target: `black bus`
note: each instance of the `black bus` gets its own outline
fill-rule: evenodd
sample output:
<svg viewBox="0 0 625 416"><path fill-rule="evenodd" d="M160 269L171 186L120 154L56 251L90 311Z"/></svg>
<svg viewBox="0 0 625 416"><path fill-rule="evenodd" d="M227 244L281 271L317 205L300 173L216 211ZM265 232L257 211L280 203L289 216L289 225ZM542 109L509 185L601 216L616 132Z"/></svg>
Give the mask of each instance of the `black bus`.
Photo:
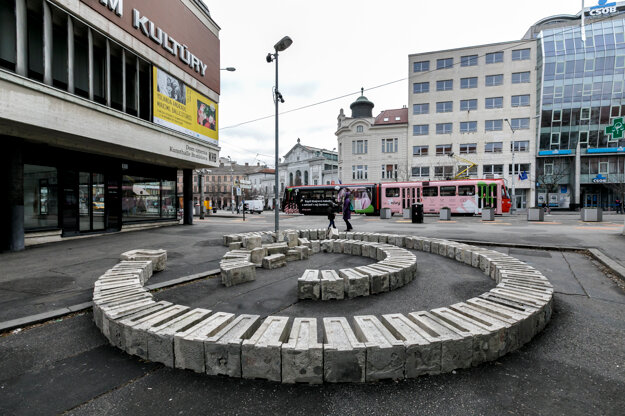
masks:
<svg viewBox="0 0 625 416"><path fill-rule="evenodd" d="M286 187L282 203L282 210L286 213L297 213L307 215L323 215L327 214L330 207L336 212L342 212L340 204L347 192L351 194L354 212L369 215L379 215L380 203L380 184L336 184L334 185L292 186Z"/></svg>

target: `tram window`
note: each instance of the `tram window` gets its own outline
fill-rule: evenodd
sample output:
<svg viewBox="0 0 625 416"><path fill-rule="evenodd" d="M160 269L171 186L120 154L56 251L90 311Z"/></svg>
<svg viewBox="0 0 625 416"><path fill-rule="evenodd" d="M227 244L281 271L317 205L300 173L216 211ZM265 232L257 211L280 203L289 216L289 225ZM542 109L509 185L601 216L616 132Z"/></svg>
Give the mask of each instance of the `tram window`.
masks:
<svg viewBox="0 0 625 416"><path fill-rule="evenodd" d="M438 187L423 187L423 197L434 197L438 196Z"/></svg>
<svg viewBox="0 0 625 416"><path fill-rule="evenodd" d="M470 186L464 185L466 186L459 186L458 189L458 195L461 196L471 196L475 195L475 186Z"/></svg>
<svg viewBox="0 0 625 416"><path fill-rule="evenodd" d="M399 197L400 193L399 188L386 188L386 197Z"/></svg>
<svg viewBox="0 0 625 416"><path fill-rule="evenodd" d="M441 186L440 189L440 195L443 196L456 196L456 187L454 186Z"/></svg>

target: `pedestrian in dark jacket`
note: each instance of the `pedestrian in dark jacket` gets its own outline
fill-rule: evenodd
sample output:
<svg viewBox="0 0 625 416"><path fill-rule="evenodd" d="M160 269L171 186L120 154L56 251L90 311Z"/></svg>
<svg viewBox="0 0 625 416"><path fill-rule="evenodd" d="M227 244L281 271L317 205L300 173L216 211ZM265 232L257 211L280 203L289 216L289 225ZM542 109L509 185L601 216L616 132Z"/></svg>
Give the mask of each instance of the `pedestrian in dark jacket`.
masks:
<svg viewBox="0 0 625 416"><path fill-rule="evenodd" d="M351 218L351 211L350 207L351 203L351 196L349 192L345 194L345 198L343 204L343 218L345 222L347 227L346 231L350 231L353 229L350 222L349 221Z"/></svg>
<svg viewBox="0 0 625 416"><path fill-rule="evenodd" d="M334 212L334 204L331 204L328 208L328 215L327 217L329 221L328 229L331 227L335 229L337 228L335 224L335 218L336 216Z"/></svg>

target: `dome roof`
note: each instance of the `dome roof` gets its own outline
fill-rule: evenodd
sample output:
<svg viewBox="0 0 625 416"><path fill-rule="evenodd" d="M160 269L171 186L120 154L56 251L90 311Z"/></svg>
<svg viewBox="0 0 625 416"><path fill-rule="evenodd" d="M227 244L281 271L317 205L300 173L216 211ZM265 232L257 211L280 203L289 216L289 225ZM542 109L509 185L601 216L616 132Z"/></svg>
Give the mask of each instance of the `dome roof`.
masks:
<svg viewBox="0 0 625 416"><path fill-rule="evenodd" d="M350 106L350 108L352 111L352 118L361 118L372 117L372 110L374 106L374 103L368 100L364 95L364 88L361 88L361 96L356 99Z"/></svg>

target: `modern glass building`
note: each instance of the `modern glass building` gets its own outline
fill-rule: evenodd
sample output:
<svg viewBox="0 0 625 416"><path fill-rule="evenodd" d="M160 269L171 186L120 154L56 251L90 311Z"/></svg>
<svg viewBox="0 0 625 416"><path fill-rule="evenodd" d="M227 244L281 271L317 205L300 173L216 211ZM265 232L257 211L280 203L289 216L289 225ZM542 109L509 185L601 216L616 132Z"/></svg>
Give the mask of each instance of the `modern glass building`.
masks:
<svg viewBox="0 0 625 416"><path fill-rule="evenodd" d="M625 33L625 3L612 3L600 2L573 16L566 15L549 17L538 22L527 32L526 38L537 38L537 101L538 117L536 173L537 204L547 203L552 207L573 209L582 206L614 207L614 200L623 198L625 190L625 143L622 123L625 116Z"/></svg>

